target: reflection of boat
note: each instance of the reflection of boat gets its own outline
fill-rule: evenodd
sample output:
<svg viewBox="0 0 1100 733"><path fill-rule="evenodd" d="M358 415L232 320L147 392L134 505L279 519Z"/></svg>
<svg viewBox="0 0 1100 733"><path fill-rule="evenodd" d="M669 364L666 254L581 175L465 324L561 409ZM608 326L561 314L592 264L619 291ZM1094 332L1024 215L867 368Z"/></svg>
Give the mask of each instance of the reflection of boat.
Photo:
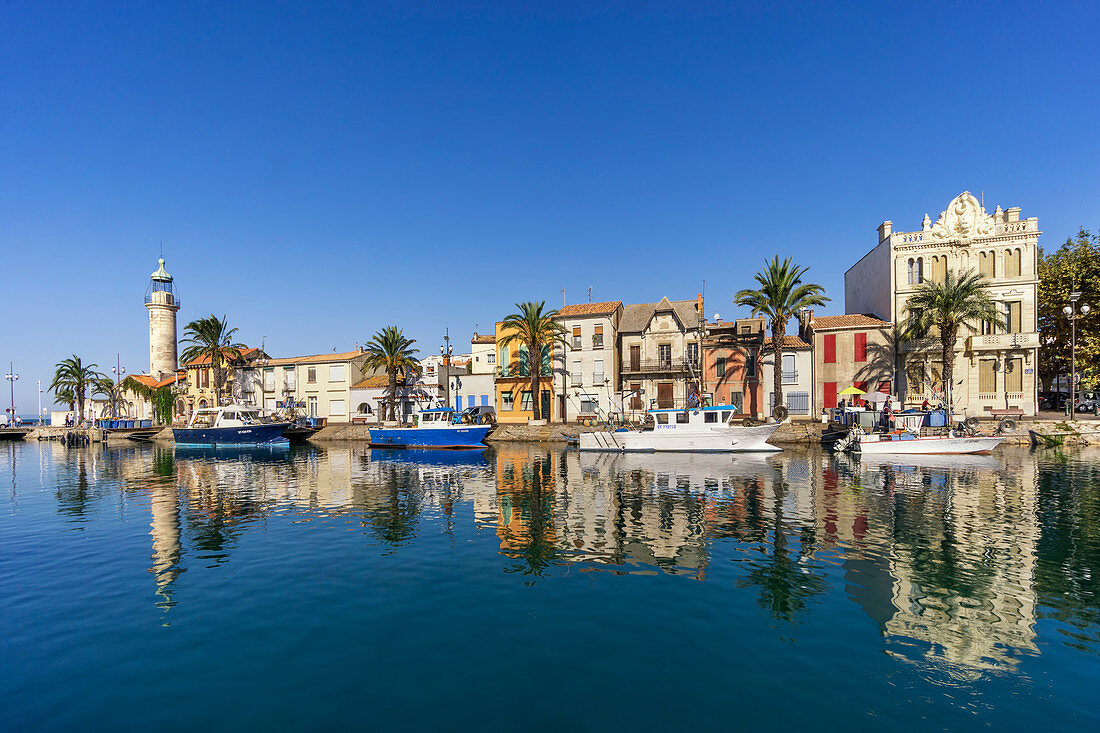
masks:
<svg viewBox="0 0 1100 733"><path fill-rule="evenodd" d="M860 465L869 468L877 468L887 466L898 468L910 467L919 468L939 468L953 470L978 469L997 469L1004 468L1001 459L987 454L963 454L959 455L945 454L915 454L905 455L862 453L858 458Z"/></svg>
<svg viewBox="0 0 1100 733"><path fill-rule="evenodd" d="M881 434L864 433L860 430L853 430L854 439L851 448L864 455L873 454L896 455L931 454L965 454L988 453L998 446L1005 438L996 436L960 436L952 432L944 436L924 436L908 431L899 431Z"/></svg>
<svg viewBox="0 0 1100 733"><path fill-rule="evenodd" d="M673 451L686 452L714 452L779 451L779 448L766 442L779 427L779 423L756 426L734 425L737 408L727 405L692 409L655 409L648 411L650 424L642 430L625 430L581 433L579 446L581 450L635 452Z"/></svg>
<svg viewBox="0 0 1100 733"><path fill-rule="evenodd" d="M372 446L414 447L425 448L483 448L483 441L493 425L471 425L454 423L454 410L447 407L420 410L418 414L417 424L410 427L386 428L370 428L370 441Z"/></svg>
<svg viewBox="0 0 1100 733"><path fill-rule="evenodd" d="M282 437L290 422L262 422L257 409L239 405L229 405L215 408L201 408L195 411L186 428L173 428L173 437L177 445L221 446L258 445L288 442Z"/></svg>
<svg viewBox="0 0 1100 733"><path fill-rule="evenodd" d="M716 486L724 479L736 477L753 477L763 475L775 468L770 455L762 453L733 456L710 453L704 453L672 456L659 453L622 453L609 455L605 453L578 452L579 464L582 471L607 471L614 474L636 471L643 471L659 476L668 476L674 483L676 478L687 479L690 485L699 487Z"/></svg>
<svg viewBox="0 0 1100 733"><path fill-rule="evenodd" d="M370 454L371 462L384 461L391 462L410 463L421 465L456 467L464 466L484 468L489 466L483 450L466 450L446 451L415 449L371 449Z"/></svg>
<svg viewBox="0 0 1100 733"><path fill-rule="evenodd" d="M236 461L245 458L257 463L264 462L286 462L289 454L290 443L286 441L279 441L262 445L256 444L224 444L215 446L196 444L176 444L174 453L175 457L183 460L222 459Z"/></svg>

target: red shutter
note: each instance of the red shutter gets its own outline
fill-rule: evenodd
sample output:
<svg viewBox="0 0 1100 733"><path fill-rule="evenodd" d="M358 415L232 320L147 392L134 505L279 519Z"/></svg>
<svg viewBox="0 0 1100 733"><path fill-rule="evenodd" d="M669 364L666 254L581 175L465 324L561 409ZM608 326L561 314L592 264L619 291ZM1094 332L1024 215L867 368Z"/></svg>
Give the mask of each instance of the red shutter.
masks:
<svg viewBox="0 0 1100 733"><path fill-rule="evenodd" d="M878 392L888 395L890 395L892 390L892 384L890 380L879 382L878 388Z"/></svg>
<svg viewBox="0 0 1100 733"><path fill-rule="evenodd" d="M827 408L837 408L837 382L824 382L824 406Z"/></svg>
<svg viewBox="0 0 1100 733"><path fill-rule="evenodd" d="M836 334L828 334L824 336L824 363L836 363Z"/></svg>
<svg viewBox="0 0 1100 733"><path fill-rule="evenodd" d="M867 333L856 333L854 342L854 358L855 362L866 362L866 347Z"/></svg>
<svg viewBox="0 0 1100 733"><path fill-rule="evenodd" d="M866 392L868 387L868 381L858 381L854 383L855 387ZM855 397L860 405L865 405L865 401L859 396L855 396Z"/></svg>

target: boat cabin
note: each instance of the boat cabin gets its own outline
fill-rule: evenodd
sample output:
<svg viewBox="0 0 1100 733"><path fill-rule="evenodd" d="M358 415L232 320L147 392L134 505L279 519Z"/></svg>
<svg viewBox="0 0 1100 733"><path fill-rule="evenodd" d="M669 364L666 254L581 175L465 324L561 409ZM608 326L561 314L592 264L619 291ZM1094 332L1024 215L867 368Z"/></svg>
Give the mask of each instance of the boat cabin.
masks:
<svg viewBox="0 0 1100 733"><path fill-rule="evenodd" d="M417 413L417 418L416 427L421 428L436 428L448 426L454 424L455 411L451 408L447 407L431 408L422 410Z"/></svg>
<svg viewBox="0 0 1100 733"><path fill-rule="evenodd" d="M189 428L232 427L238 427L263 423L258 409L241 405L228 405L223 407L211 408L200 408L194 412L188 425Z"/></svg>
<svg viewBox="0 0 1100 733"><path fill-rule="evenodd" d="M735 417L744 417L734 405L717 405L713 406L675 409L652 409L648 411L648 416L643 430L708 429L716 428L730 424Z"/></svg>

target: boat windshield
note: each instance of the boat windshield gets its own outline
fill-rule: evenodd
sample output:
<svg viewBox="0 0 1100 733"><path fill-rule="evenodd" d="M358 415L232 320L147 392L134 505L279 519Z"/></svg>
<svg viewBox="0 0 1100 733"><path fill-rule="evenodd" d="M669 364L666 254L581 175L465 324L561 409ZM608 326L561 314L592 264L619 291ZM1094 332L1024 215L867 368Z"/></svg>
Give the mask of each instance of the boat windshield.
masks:
<svg viewBox="0 0 1100 733"><path fill-rule="evenodd" d="M191 423L191 427L212 427L214 426L217 414L216 411L204 411L200 410L194 414Z"/></svg>

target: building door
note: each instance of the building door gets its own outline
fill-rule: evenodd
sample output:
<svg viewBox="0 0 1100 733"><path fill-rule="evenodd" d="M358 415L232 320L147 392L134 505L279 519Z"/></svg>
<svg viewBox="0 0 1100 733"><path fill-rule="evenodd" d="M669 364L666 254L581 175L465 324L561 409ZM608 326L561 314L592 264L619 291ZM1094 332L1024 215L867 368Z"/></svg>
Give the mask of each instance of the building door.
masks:
<svg viewBox="0 0 1100 733"><path fill-rule="evenodd" d="M630 388L631 393L630 400L630 410L643 410L643 402L641 392L641 383L631 383Z"/></svg>
<svg viewBox="0 0 1100 733"><path fill-rule="evenodd" d="M317 404L317 397L313 396L307 397L308 411L308 415L311 417L318 417Z"/></svg>
<svg viewBox="0 0 1100 733"><path fill-rule="evenodd" d="M551 393L547 390L540 391L540 410L542 419L546 420L550 420L551 410Z"/></svg>
<svg viewBox="0 0 1100 733"><path fill-rule="evenodd" d="M641 355L641 349L640 345L630 345L630 370L634 372L640 371Z"/></svg>
<svg viewBox="0 0 1100 733"><path fill-rule="evenodd" d="M659 383L657 386L657 407L663 409L673 408L673 383Z"/></svg>

